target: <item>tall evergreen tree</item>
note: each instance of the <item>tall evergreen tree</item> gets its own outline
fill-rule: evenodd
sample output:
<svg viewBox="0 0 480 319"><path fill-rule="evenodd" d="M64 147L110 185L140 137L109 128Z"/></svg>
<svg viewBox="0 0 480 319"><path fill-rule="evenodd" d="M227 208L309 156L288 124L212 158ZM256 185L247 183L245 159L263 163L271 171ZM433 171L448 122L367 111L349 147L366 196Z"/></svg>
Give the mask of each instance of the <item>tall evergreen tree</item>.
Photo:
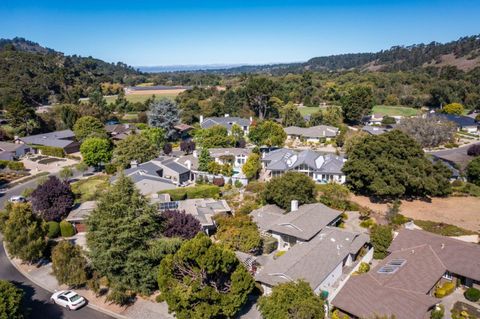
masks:
<svg viewBox="0 0 480 319"><path fill-rule="evenodd" d="M179 123L179 112L177 106L175 102L169 99L161 99L163 100L155 101L150 104L150 111L148 114L148 124L153 127L162 128L165 132L167 139L170 139L174 137L176 133L174 126Z"/></svg>
<svg viewBox="0 0 480 319"><path fill-rule="evenodd" d="M160 238L160 224L156 207L150 204L148 200L140 194L130 179L121 175L116 181L108 192L104 193L98 201L97 207L88 218L87 223L88 230L87 237L87 243L89 250L89 256L94 267L102 276L106 276L115 290L123 291L127 290L149 294L156 288L155 273L159 261L150 255L150 249L154 241Z"/></svg>

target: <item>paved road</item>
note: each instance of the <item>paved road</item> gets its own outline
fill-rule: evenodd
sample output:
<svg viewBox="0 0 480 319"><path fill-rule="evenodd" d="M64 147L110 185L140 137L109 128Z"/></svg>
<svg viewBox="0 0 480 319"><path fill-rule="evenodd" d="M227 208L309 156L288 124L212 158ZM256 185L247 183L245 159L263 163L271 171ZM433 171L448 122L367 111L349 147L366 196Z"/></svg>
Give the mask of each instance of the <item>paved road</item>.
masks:
<svg viewBox="0 0 480 319"><path fill-rule="evenodd" d="M0 234L0 279L8 280L20 288L25 292L26 306L30 310L30 314L29 318L34 319L91 319L111 319L114 318L86 307L79 310L70 312L56 305L49 303L51 293L43 289L31 282L20 273L17 270L9 261L4 250L2 237ZM12 196L20 195L25 188L35 188L37 184L37 180L32 180L9 189L0 199L0 207L3 207L5 202ZM78 177L81 174L77 172L74 175Z"/></svg>
<svg viewBox="0 0 480 319"><path fill-rule="evenodd" d="M56 305L49 303L50 293L31 282L21 274L17 270L9 261L4 250L2 242L0 237L0 279L8 280L24 291L26 298L26 307L30 310L30 314L29 318L34 319L64 319L109 319L114 318L86 307L79 310L70 312Z"/></svg>

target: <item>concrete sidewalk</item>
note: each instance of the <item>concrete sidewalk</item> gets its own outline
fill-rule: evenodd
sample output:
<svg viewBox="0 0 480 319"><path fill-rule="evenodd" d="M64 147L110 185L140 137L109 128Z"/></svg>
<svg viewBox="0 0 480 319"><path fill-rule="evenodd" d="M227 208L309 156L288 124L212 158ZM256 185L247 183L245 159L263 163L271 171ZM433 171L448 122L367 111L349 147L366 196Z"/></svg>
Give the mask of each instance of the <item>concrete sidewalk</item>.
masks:
<svg viewBox="0 0 480 319"><path fill-rule="evenodd" d="M116 318L121 319L172 319L175 317L168 313L168 307L165 302L160 303L140 298L132 305L128 307L123 307L105 302L105 296L100 297L96 297L92 291L83 288L74 290L84 297L88 300L88 307ZM16 269L24 276L37 285L51 292L68 289L66 285L59 285L56 279L52 273L52 267L51 263L40 265L42 266L22 264L21 260L15 258L11 259L4 244L5 251L9 260Z"/></svg>

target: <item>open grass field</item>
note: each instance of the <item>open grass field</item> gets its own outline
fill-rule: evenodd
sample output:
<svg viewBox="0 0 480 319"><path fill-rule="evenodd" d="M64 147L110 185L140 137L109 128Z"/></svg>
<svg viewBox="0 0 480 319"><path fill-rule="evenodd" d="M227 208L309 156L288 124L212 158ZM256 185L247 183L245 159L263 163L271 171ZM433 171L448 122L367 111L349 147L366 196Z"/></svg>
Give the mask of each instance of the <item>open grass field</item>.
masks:
<svg viewBox="0 0 480 319"><path fill-rule="evenodd" d="M302 116L309 115L310 115L320 110L320 107L301 107L299 108L298 108Z"/></svg>
<svg viewBox="0 0 480 319"><path fill-rule="evenodd" d="M181 92L171 92L175 90L164 90L162 91L154 91L158 93L151 93L153 92L138 94L140 93L130 94L126 95L126 99L130 102L134 103L139 102L143 102L149 98L154 94L156 99L165 98L175 99L175 97ZM116 96L106 96L105 99L106 100L108 104L112 103L116 100Z"/></svg>
<svg viewBox="0 0 480 319"><path fill-rule="evenodd" d="M93 176L89 178L81 180L72 184L72 191L75 195L76 199L76 202L81 203L86 201L95 200L98 195L108 187L109 183L109 177L106 175L99 175L97 176Z"/></svg>
<svg viewBox="0 0 480 319"><path fill-rule="evenodd" d="M391 116L402 116L407 117L414 116L420 114L420 109L410 108L412 107L396 106L377 105L373 107L372 113L375 114L379 114Z"/></svg>

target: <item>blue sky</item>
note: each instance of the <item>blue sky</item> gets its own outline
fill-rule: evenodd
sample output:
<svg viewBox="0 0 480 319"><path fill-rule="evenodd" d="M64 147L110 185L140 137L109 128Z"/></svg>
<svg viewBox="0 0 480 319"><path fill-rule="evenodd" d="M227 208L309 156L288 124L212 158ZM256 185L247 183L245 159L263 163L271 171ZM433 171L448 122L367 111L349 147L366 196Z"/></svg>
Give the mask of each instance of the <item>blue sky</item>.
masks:
<svg viewBox="0 0 480 319"><path fill-rule="evenodd" d="M90 55L111 62L121 61L136 66L174 65L185 64L263 63L303 61L316 56L344 53L377 51L394 45L436 41L443 42L453 40L462 36L480 34L480 1L472 0L406 0L402 1L378 0L355 0L306 1L302 0L252 1L209 0L157 1L96 1L86 0L80 1L0 0L0 38L23 37L68 54Z"/></svg>

